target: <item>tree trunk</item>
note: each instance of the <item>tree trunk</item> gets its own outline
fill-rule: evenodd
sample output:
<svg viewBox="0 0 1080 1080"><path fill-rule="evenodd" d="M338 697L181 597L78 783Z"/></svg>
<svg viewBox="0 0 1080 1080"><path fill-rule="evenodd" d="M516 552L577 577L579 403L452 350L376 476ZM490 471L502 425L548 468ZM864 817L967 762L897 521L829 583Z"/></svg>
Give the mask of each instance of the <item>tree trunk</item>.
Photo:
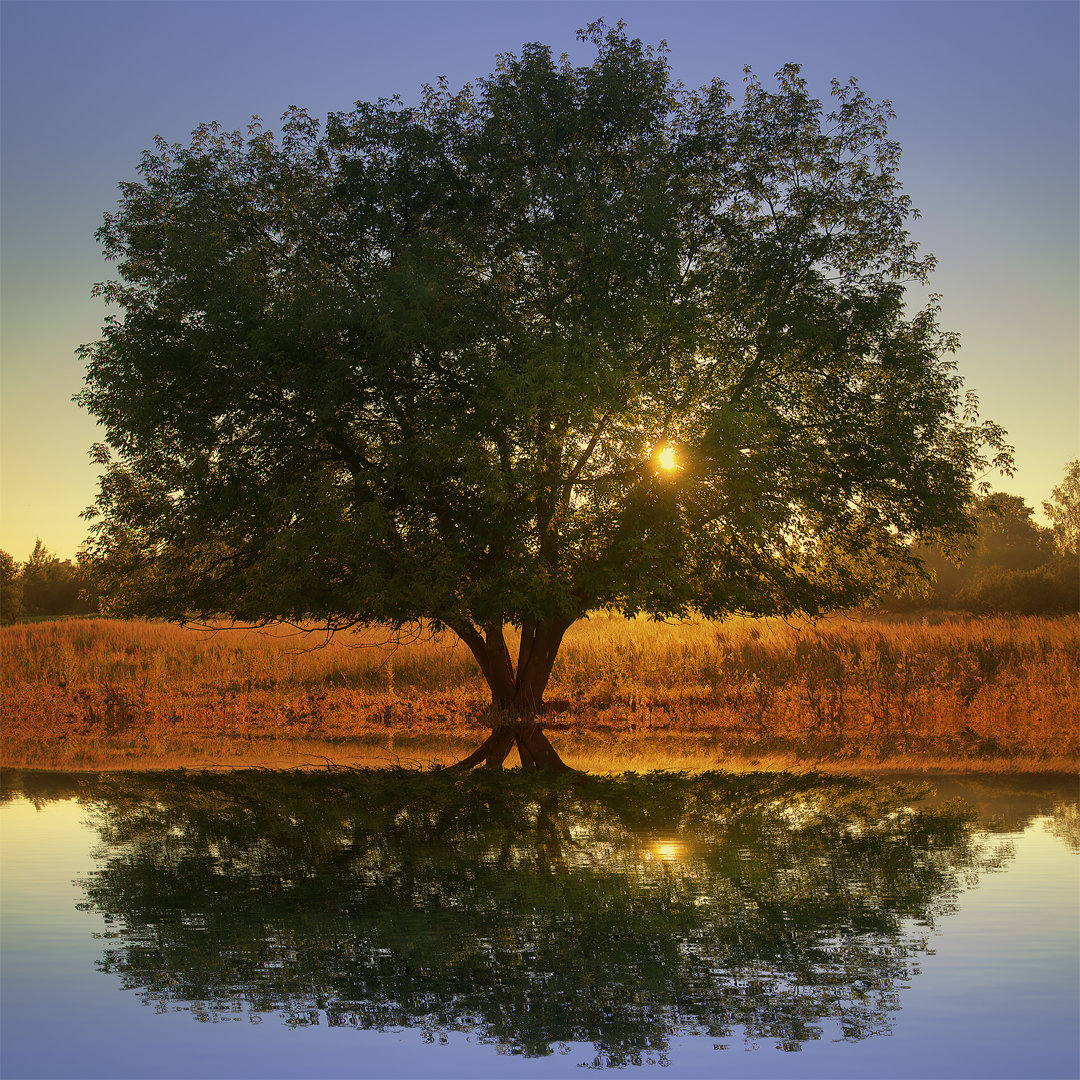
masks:
<svg viewBox="0 0 1080 1080"><path fill-rule="evenodd" d="M553 772L570 771L545 735L539 718L543 707L543 695L563 636L570 623L563 621L523 625L516 671L499 624L485 626L483 634L469 623L454 625L453 629L469 647L481 668L492 694L492 732L474 752L451 767L464 770L481 764L488 769L500 769L511 749L516 745L523 770L541 769Z"/></svg>

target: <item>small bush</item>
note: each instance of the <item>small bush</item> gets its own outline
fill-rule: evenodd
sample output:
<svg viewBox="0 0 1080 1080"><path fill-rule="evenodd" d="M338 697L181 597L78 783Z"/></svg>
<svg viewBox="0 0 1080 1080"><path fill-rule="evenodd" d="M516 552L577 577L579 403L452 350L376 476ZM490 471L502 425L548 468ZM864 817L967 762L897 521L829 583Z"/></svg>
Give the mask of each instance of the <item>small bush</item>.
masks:
<svg viewBox="0 0 1080 1080"><path fill-rule="evenodd" d="M1000 567L991 568L982 574L971 584L960 590L956 598L959 608L978 614L1004 614L1037 615L1063 614L1080 610L1078 602L1078 574L1076 566L1063 565L1030 570L1011 570Z"/></svg>

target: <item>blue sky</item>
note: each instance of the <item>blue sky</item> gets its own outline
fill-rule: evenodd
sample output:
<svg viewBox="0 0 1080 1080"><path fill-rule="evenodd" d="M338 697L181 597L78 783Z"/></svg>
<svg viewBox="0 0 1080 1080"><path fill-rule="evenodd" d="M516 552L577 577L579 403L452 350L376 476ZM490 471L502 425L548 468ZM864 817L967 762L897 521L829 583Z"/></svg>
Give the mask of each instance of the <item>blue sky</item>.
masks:
<svg viewBox="0 0 1080 1080"><path fill-rule="evenodd" d="M101 433L70 400L82 383L76 347L97 337L106 309L89 295L91 284L110 276L92 235L155 135L182 142L200 121L218 120L232 129L258 113L270 128L289 105L302 105L318 116L386 95L414 101L422 84L445 74L453 87L492 71L496 54L538 40L587 63L592 54L576 41L575 30L596 18L625 19L631 33L652 44L666 38L675 75L692 87L720 75L739 92L746 63L765 79L788 61L800 62L816 93L827 95L829 79L856 76L872 97L891 99L898 114L891 131L905 150L900 176L922 216L912 233L940 261L932 289L942 295L943 325L961 333L960 369L988 416L1005 425L1017 450L1017 475L994 483L1039 507L1080 449L1078 209L1080 205L1080 5L1074 2L771 2L508 2L320 2L85 2L2 0L0 21L0 547L25 560L38 535L59 556L73 556L87 531L78 513L95 498L97 475L86 454Z"/></svg>

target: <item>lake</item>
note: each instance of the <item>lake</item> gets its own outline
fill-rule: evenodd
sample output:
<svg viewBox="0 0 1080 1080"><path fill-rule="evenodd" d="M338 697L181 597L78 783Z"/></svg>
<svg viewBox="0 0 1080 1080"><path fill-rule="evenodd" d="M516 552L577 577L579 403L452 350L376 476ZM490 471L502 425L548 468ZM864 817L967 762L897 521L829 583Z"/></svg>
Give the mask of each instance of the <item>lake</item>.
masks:
<svg viewBox="0 0 1080 1080"><path fill-rule="evenodd" d="M1080 1068L1080 830L1076 780L1068 777L933 778L928 788L909 781L780 774L659 774L538 781L530 777L336 770L332 772L132 773L96 777L5 771L0 806L2 929L0 1073L5 1077L555 1077L618 1068L625 1077L1076 1077Z"/></svg>

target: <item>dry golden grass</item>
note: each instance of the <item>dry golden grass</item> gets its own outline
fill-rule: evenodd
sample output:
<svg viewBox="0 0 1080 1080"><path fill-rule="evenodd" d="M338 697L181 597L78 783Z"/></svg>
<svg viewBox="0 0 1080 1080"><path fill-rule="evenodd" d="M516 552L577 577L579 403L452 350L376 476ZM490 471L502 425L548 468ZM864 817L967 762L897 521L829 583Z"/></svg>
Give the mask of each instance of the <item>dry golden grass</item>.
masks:
<svg viewBox="0 0 1080 1080"><path fill-rule="evenodd" d="M815 624L741 620L666 625L598 615L569 631L549 686L547 726L567 763L593 771L664 768L827 768L857 770L1075 771L1078 759L1080 621L1075 618L992 618L922 624L836 618ZM205 631L152 623L95 619L39 623L0 630L3 661L3 763L8 766L76 769L264 764L449 762L475 746L485 733L486 689L468 651L449 636L391 647L374 631L340 635L326 645L286 629Z"/></svg>

